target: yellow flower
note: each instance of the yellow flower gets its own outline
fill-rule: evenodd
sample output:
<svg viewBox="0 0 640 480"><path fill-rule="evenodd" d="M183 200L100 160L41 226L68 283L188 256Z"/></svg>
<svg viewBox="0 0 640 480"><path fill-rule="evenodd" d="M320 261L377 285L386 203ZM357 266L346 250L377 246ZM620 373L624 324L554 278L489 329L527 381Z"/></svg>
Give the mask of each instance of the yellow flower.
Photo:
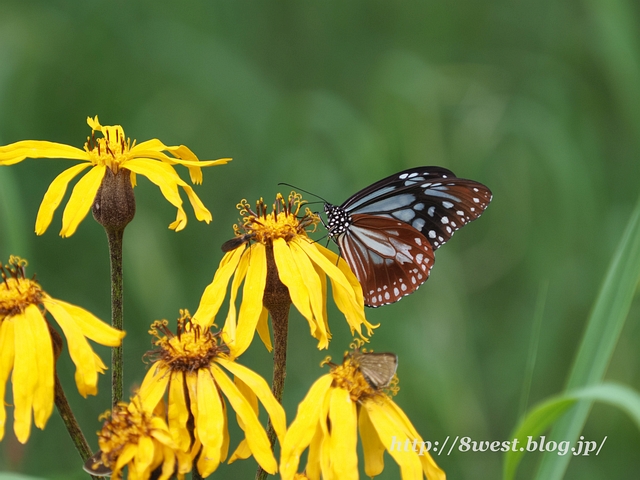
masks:
<svg viewBox="0 0 640 480"><path fill-rule="evenodd" d="M154 470L161 467L160 479L169 479L177 472L179 479L184 479L184 474L191 470L191 460L188 453L181 451L172 437L163 415L145 410L138 396L135 396L129 404L120 401L112 411L105 414L100 418L105 420L103 427L98 433L98 441L101 455L94 455L101 468L112 470L111 479L116 480L122 479L122 470L128 466L128 480L144 480L149 478Z"/></svg>
<svg viewBox="0 0 640 480"><path fill-rule="evenodd" d="M112 328L82 308L50 297L35 280L25 278L26 261L12 255L7 266L0 266L3 281L0 285L0 402L0 440L4 435L6 416L4 405L5 385L12 370L14 414L14 432L20 442L25 443L30 436L32 410L36 427L43 429L52 412L54 401L55 358L53 340L59 336L44 317L47 311L52 315L66 336L70 355L76 366L75 380L79 391L83 396L96 394L98 374L107 368L89 345L87 338L103 345L118 346L125 333Z"/></svg>
<svg viewBox="0 0 640 480"><path fill-rule="evenodd" d="M314 383L304 400L299 404L297 416L287 431L282 447L280 470L282 480L294 480L302 452L309 447L306 471L308 478L314 480L333 478L343 480L358 479L357 438L359 429L364 455L364 471L371 478L381 473L384 467L383 456L385 449L400 466L402 480L421 480L425 474L428 480L445 480L445 474L435 463L427 450L411 447L423 445L421 438L407 417L382 388L373 388L359 369L361 354L346 355L342 365L333 365L330 373L322 376Z"/></svg>
<svg viewBox="0 0 640 480"><path fill-rule="evenodd" d="M71 236L90 209L108 169L115 175L122 169L131 173L131 185L136 186L135 175L141 174L160 187L162 193L169 202L177 208L177 218L169 227L177 231L181 230L188 224L178 189L179 185L184 189L193 207L198 220L210 222L212 217L190 186L179 177L172 165L178 164L188 167L192 182L198 184L202 182L201 167L227 163L231 159L222 159L210 161L200 161L194 153L184 145L166 146L156 138L137 144L126 137L121 125L101 126L97 116L86 120L93 131L82 150L69 145L45 141L26 140L0 147L0 165L10 165L20 162L26 158L61 158L84 161L60 173L50 185L39 208L35 229L38 235L43 234L51 223L54 212L61 202L70 181L88 167L93 167L77 183L64 210L60 235L64 237ZM104 138L95 138L95 131L101 132Z"/></svg>
<svg viewBox="0 0 640 480"><path fill-rule="evenodd" d="M223 249L233 249L225 254L211 284L204 291L198 309L194 315L194 321L204 325L211 325L225 297L228 284L233 274L229 312L223 330L223 334L233 356L238 356L248 348L256 330L269 350L271 346L267 322L268 312L263 303L267 278L269 256L274 260L279 279L288 289L291 301L308 322L312 336L318 340L318 349L327 348L331 335L327 321L326 308L327 288L326 276L330 278L334 302L344 314L352 332L360 334L363 324L370 336L373 326L365 319L362 289L357 279L347 264L334 253L310 239L307 234L307 228L314 228L319 219L307 209L303 217L298 218L303 202L300 195L291 192L287 201L278 193L271 213L267 213L267 207L262 199L257 202L257 212L252 211L245 199L238 206L244 219L241 228L236 227L236 237L224 245ZM235 304L237 293L244 279L242 303L237 318Z"/></svg>
<svg viewBox="0 0 640 480"><path fill-rule="evenodd" d="M196 454L202 447L197 464L198 470L203 477L210 475L227 456L229 444L226 406L222 394L226 397L237 416L240 426L245 431L245 437L229 462L239 458L246 458L252 454L265 471L274 474L277 470L277 463L273 455L267 435L258 418L258 398L265 408L280 442L284 437L286 425L285 412L273 396L267 382L256 373L228 358L226 345L219 344L219 334L213 334L209 328L192 323L187 311L181 311L176 335L169 331L166 320L153 323L150 333L158 339L154 342L158 349L151 353L157 359L143 380L139 394L145 408L153 409L168 391L168 419L169 429L181 449ZM186 423L191 414L194 420L195 445L191 445L191 437ZM235 375L235 381L231 381L222 368Z"/></svg>

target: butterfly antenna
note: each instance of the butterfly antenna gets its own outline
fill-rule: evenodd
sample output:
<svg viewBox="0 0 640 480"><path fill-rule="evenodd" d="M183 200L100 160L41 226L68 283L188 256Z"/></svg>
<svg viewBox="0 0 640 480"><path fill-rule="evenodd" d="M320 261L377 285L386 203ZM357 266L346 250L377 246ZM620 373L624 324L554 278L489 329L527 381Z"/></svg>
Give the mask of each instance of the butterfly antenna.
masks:
<svg viewBox="0 0 640 480"><path fill-rule="evenodd" d="M321 201L325 203L329 203L327 200L320 196L306 190L302 189L290 184L283 182L281 182L277 184L280 185L285 185L308 194L320 199Z"/></svg>

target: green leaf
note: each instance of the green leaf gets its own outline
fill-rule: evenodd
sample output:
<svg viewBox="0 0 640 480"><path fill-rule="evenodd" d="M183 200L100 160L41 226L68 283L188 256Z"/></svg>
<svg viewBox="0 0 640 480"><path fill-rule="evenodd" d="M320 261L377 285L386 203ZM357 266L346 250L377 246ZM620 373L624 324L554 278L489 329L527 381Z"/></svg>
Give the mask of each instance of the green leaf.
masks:
<svg viewBox="0 0 640 480"><path fill-rule="evenodd" d="M525 452L523 445L529 436L536 438L561 416L580 400L585 400L590 402L599 401L616 407L626 412L640 429L640 394L628 387L622 385L610 383L605 383L580 389L546 400L533 408L512 434L512 438L518 439L516 445L521 445L521 447L508 452L505 456L503 475L504 480L512 480L515 476L517 468ZM575 445L575 439L564 439L560 438L556 441L564 441L568 440ZM555 456L572 458L572 454L562 455Z"/></svg>

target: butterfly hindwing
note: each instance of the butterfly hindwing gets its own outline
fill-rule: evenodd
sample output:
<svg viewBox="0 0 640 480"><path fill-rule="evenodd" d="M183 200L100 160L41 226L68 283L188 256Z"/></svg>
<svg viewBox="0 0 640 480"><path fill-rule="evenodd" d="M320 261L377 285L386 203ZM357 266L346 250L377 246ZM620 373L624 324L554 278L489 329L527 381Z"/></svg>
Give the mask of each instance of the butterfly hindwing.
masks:
<svg viewBox="0 0 640 480"><path fill-rule="evenodd" d="M403 296L410 294L426 281L434 262L433 248L422 234L407 224L391 218L361 214L351 215L351 223L348 232L337 237L337 241L342 255L355 273L362 286L366 306L376 307L398 301Z"/></svg>
<svg viewBox="0 0 640 480"><path fill-rule="evenodd" d="M381 353L369 352L365 353L355 352L351 354L356 360L359 366L359 369L371 387L375 389L382 389L388 387L396 372L398 363L397 355L393 353Z"/></svg>

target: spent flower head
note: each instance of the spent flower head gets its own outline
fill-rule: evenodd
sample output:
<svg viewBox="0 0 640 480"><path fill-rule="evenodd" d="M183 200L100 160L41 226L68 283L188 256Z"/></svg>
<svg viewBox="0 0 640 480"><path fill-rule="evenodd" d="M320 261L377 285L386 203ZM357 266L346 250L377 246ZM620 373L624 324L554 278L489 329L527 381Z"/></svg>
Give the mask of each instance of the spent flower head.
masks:
<svg viewBox="0 0 640 480"><path fill-rule="evenodd" d="M49 296L35 279L28 279L25 275L26 261L18 257L11 256L8 265L0 266L1 281L0 286L0 399L4 399L6 383L12 370L14 414L14 431L19 441L24 443L29 439L33 411L35 425L42 430L52 412L54 400L55 361L61 348L59 336L46 319L46 312L50 313L60 327L67 340L69 353L76 367L75 379L79 392L84 396L97 394L98 373L102 373L107 368L88 343L87 338L106 346L119 346L125 333L111 327L84 309ZM6 418L5 405L3 400L0 409L0 440L3 436Z"/></svg>
<svg viewBox="0 0 640 480"><path fill-rule="evenodd" d="M177 208L177 218L169 227L179 232L187 223L187 217L182 205L178 187L184 189L199 221L211 222L211 215L190 186L178 176L172 165L182 165L188 168L192 182L198 184L202 182L201 167L227 163L230 159L202 161L186 146L167 146L156 138L137 144L126 136L121 125L102 126L96 117L87 117L87 122L92 131L82 149L68 145L47 141L25 140L0 147L0 166L16 164L27 158L62 158L82 161L59 174L50 185L42 201L37 216L35 230L38 235L43 234L51 223L54 212L62 201L70 181L87 168L92 167L76 184L64 210L60 235L67 238L73 234L92 206L97 220L106 215L101 211L105 209L123 208L127 223L133 217L132 192L127 193L136 183L136 174L141 174L158 186L167 200ZM114 176L120 178L118 184L126 197L126 205L111 206L109 182ZM96 132L102 133L102 137L96 137ZM107 218L113 214L107 213Z"/></svg>
<svg viewBox="0 0 640 480"><path fill-rule="evenodd" d="M267 321L269 312L262 301L269 295L268 278L271 270L288 291L291 302L308 321L311 335L318 340L318 349L327 348L331 337L326 314L327 284L326 277L330 279L334 301L345 316L352 332L362 335L362 326L366 327L366 334L371 335L373 326L364 317L364 304L361 286L348 265L334 253L310 239L307 232L314 230L319 218L307 208L301 216L304 202L299 194L292 192L287 199L278 193L270 213L263 199L257 202L255 212L245 199L237 205L243 218L240 226L235 226L236 237L223 245L223 250L228 250L222 260L211 284L206 288L193 320L204 325L210 325L223 302L228 284L232 277L229 311L224 325L223 334L233 356L238 356L248 348L256 330L269 350L271 346ZM235 305L238 292L243 281L242 302L238 313Z"/></svg>
<svg viewBox="0 0 640 480"><path fill-rule="evenodd" d="M397 380L391 381L389 389L377 387L363 374L361 362L364 357L359 351L346 354L342 364L338 365L332 364L330 373L323 375L313 384L304 400L299 405L297 415L286 434L281 454L280 472L283 480L294 480L302 453L308 446L309 450L305 472L311 478L359 479L358 470L357 439L359 430L364 456L364 471L370 478L379 475L385 467L383 457L385 449L399 465L402 479L421 479L425 475L428 480L445 480L445 474L436 464L427 451L405 450L403 445L416 444L422 440L408 418L391 398L397 391Z"/></svg>
<svg viewBox="0 0 640 480"><path fill-rule="evenodd" d="M207 327L193 323L187 310L182 310L175 335L169 328L166 320L153 322L150 332L155 338L156 349L148 354L154 361L140 387L139 395L145 408L152 409L168 394L168 421L169 429L181 450L190 451L193 456L200 452L197 464L200 474L205 477L211 474L227 456L230 441L227 425L227 414L224 396L236 414L245 437L229 461L253 455L266 472L276 473L277 465L267 435L258 418L258 400L264 405L280 441L284 438L286 423L284 410L274 398L268 385L262 377L228 357L228 348L221 342L219 333L214 333ZM187 424L190 417L193 417L195 442L191 436ZM234 375L234 382L229 378L223 369Z"/></svg>
<svg viewBox="0 0 640 480"><path fill-rule="evenodd" d="M112 411L104 413L99 419L105 420L102 428L98 433L98 441L100 452L94 456L96 467L111 471L111 479L121 480L123 468L128 467L128 480L147 480L153 475L160 480L172 478L177 473L178 480L184 479L184 474L190 472L192 463L189 454L182 451L172 437L163 415L162 408L151 411L145 410L139 397L135 395L129 403L119 402ZM96 470L87 465L89 473Z"/></svg>

